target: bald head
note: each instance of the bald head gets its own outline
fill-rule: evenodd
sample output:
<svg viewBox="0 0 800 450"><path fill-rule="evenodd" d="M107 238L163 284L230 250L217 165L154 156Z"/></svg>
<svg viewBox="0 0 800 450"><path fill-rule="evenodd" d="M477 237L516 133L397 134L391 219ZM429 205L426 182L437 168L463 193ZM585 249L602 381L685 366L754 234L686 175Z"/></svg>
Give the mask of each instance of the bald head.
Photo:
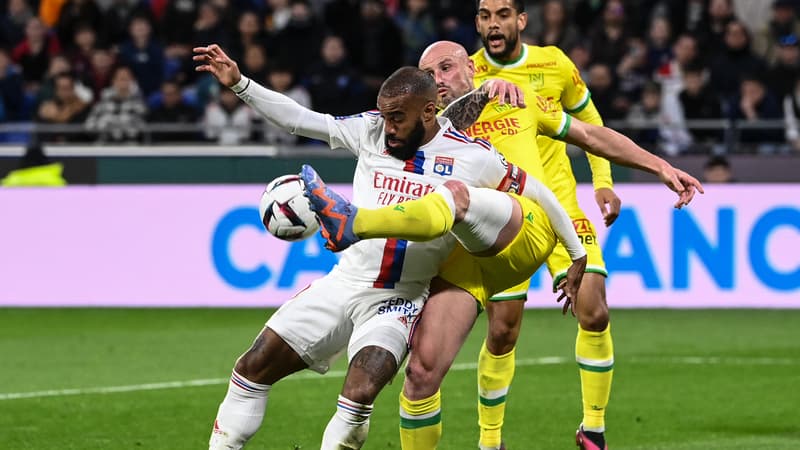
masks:
<svg viewBox="0 0 800 450"><path fill-rule="evenodd" d="M431 63L431 62L442 58L443 57L449 57L457 60L466 61L469 57L464 47L457 43L450 41L438 41L429 45L423 52L420 58L419 65L420 68Z"/></svg>
<svg viewBox="0 0 800 450"><path fill-rule="evenodd" d="M378 97L391 98L408 95L420 98L426 102L435 102L437 93L436 85L432 77L426 72L414 67L406 66L397 70L388 77L381 86Z"/></svg>
<svg viewBox="0 0 800 450"><path fill-rule="evenodd" d="M473 62L462 45L449 41L438 41L427 47L420 58L419 68L432 75L436 83L438 98L437 107L443 108L450 104L455 99L469 92L474 86L473 78L475 71Z"/></svg>

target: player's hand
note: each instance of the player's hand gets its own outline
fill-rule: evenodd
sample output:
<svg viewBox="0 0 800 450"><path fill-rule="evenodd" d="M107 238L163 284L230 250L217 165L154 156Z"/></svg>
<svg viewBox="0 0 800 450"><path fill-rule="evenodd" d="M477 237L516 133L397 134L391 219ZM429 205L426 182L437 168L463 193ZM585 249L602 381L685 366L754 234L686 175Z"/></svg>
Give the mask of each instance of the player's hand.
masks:
<svg viewBox="0 0 800 450"><path fill-rule="evenodd" d="M702 184L695 178L683 171L672 166L665 162L663 167L658 173L660 179L672 190L677 193L679 197L678 201L674 205L675 209L679 209L689 204L694 197L696 192L705 193Z"/></svg>
<svg viewBox="0 0 800 450"><path fill-rule="evenodd" d="M213 44L206 47L197 47L193 48L194 55L193 60L201 64L194 68L199 72L208 72L218 79L219 82L227 87L231 87L241 80L241 73L236 62L231 59L217 44Z"/></svg>
<svg viewBox="0 0 800 450"><path fill-rule="evenodd" d="M616 220L619 215L621 206L621 201L612 189L608 188L600 188L595 191L595 199L600 209L604 219L605 226L608 227Z"/></svg>
<svg viewBox="0 0 800 450"><path fill-rule="evenodd" d="M502 105L503 104L508 103L509 105L521 108L525 108L524 95L521 89L515 84L505 80L499 79L491 79L482 84L481 88L486 92L490 99L497 97L498 103Z"/></svg>
<svg viewBox="0 0 800 450"><path fill-rule="evenodd" d="M554 294L558 290L562 291L557 300L558 303L565 299L562 309L562 314L565 315L568 309L574 317L575 315L575 305L577 301L579 288L586 268L587 260L587 256L585 255L580 258L573 260L572 264L567 271L566 277L553 290Z"/></svg>

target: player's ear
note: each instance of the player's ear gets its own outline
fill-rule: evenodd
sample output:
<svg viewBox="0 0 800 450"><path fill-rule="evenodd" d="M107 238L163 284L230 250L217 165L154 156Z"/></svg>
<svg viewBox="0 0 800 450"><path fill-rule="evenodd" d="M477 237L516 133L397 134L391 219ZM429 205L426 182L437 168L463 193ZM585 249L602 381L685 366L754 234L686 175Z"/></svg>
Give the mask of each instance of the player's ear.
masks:
<svg viewBox="0 0 800 450"><path fill-rule="evenodd" d="M518 27L520 31L524 30L527 26L528 16L526 12L523 12L518 15L517 22Z"/></svg>
<svg viewBox="0 0 800 450"><path fill-rule="evenodd" d="M437 110L435 102L430 101L425 104L423 111L423 121L435 120Z"/></svg>

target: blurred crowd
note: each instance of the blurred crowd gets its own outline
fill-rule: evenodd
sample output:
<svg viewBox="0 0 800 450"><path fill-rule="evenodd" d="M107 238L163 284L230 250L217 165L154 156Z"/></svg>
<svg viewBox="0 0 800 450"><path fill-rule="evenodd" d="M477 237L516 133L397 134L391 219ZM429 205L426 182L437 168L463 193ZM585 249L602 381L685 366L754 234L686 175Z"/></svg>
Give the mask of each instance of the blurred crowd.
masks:
<svg viewBox="0 0 800 450"><path fill-rule="evenodd" d="M52 125L41 139L51 142L147 142L206 141L232 145L243 143L296 144L298 139L262 122L250 109L208 75L193 71L192 47L214 43L222 45L246 75L310 108L337 116L374 108L376 92L384 78L402 64L415 65L424 47L438 39L454 40L473 52L482 45L474 29L475 1L449 0L0 0L0 122L32 122ZM662 153L723 152L731 127L719 125L722 118L737 124L736 142L753 143L759 152L786 152L800 149L800 40L799 0L542 0L526 2L529 19L523 38L529 44L558 46L574 61L590 87L594 101L604 119L621 128L648 148ZM0 133L0 139L15 139L13 133ZM758 126L764 121L772 121L773 127Z"/></svg>

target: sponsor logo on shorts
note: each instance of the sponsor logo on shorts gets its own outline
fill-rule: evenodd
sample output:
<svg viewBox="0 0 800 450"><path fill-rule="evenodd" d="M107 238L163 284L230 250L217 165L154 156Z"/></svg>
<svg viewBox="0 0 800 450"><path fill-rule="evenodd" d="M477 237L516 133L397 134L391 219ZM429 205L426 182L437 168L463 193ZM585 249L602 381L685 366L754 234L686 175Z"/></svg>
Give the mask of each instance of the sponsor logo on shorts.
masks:
<svg viewBox="0 0 800 450"><path fill-rule="evenodd" d="M572 221L575 230L578 235L580 240L583 245L597 245L597 240L595 232L589 220L585 218L580 219L575 219Z"/></svg>
<svg viewBox="0 0 800 450"><path fill-rule="evenodd" d="M399 297L396 297L384 300L378 305L377 315L390 314L398 315L398 320L405 325L413 323L420 311L420 307L416 305L413 301Z"/></svg>

